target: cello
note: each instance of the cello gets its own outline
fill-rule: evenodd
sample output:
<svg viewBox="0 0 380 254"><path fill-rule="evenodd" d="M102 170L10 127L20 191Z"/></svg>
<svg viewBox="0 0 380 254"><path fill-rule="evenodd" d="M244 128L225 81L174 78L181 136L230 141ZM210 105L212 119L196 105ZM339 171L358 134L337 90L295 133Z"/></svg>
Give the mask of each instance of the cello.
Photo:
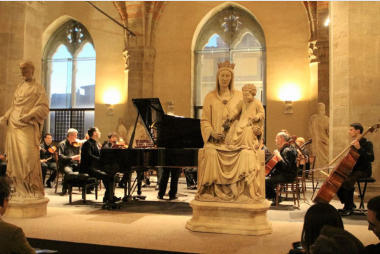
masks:
<svg viewBox="0 0 380 254"><path fill-rule="evenodd" d="M347 153L334 169L332 171L319 190L316 196L312 202L319 203L329 203L334 196L340 188L343 183L350 174L357 161L360 156L356 148L351 145L345 149L329 163L329 165L333 164L337 159L347 152ZM367 130L357 139L358 141L370 132L374 132L376 129L380 128L380 124L375 124Z"/></svg>

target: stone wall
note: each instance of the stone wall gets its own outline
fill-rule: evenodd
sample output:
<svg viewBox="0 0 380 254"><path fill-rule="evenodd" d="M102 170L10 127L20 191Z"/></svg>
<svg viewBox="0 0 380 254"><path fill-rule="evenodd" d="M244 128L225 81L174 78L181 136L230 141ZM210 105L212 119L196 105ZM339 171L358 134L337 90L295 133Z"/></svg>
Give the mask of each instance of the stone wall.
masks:
<svg viewBox="0 0 380 254"><path fill-rule="evenodd" d="M11 97L17 85L21 80L18 67L19 62L23 59L32 60L36 66L35 78L41 82L41 61L45 45L53 32L66 21L71 18L80 22L86 27L93 39L96 55L96 79L95 102L95 123L104 134L115 130L119 117L125 117L126 108L125 103L127 99L127 85L124 78L124 62L122 54L124 47L124 34L123 29L85 2L0 2L0 53L1 57L0 66L0 90L2 99L0 103L0 116L4 113L11 103ZM120 104L115 106L113 115L109 115L103 101L103 93L112 87L119 91L122 95ZM118 14L112 3L102 2L94 3L117 20ZM4 150L5 128L1 127L0 132L0 151Z"/></svg>
<svg viewBox="0 0 380 254"><path fill-rule="evenodd" d="M331 2L330 11L330 88L330 158L334 157L348 145L350 141L347 131L349 123L356 122L361 122L366 129L374 124L380 123L379 113L380 111L380 101L378 97L380 93L380 31L373 27L377 27L380 21L380 2ZM375 186L380 187L380 172L379 168L380 150L380 135L377 133L368 135L368 139L374 143L375 161L373 164L373 175L377 180Z"/></svg>
<svg viewBox="0 0 380 254"><path fill-rule="evenodd" d="M308 118L314 110L311 106L311 101L316 102L318 90L317 86L310 86L310 81L308 51L308 42L310 35L309 26L306 12L302 2L233 2L254 15L263 28L266 41L266 82L267 120L266 124L268 146L273 150L275 134L281 129L286 128L292 133L301 136L305 136ZM163 105L170 101L174 102L175 113L188 117L192 117L193 61L193 44L196 39L197 33L210 16L229 3L211 2L169 2L165 7L158 23L154 45L156 52L153 95L159 97ZM301 86L301 100L294 103L294 114L288 115L283 114L285 104L278 98L278 89L287 82L292 82Z"/></svg>

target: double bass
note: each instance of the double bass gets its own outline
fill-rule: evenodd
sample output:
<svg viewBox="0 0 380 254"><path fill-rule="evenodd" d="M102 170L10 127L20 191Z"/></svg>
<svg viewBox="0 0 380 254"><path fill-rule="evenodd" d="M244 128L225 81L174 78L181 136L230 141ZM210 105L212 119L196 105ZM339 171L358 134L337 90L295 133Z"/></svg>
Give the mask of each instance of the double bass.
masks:
<svg viewBox="0 0 380 254"><path fill-rule="evenodd" d="M328 164L330 165L336 161L340 157L347 152L347 153L340 162L332 171L319 190L316 196L312 202L319 203L329 203L334 196L340 188L343 183L350 174L357 161L360 156L356 148L351 145L345 149ZM380 124L375 124L367 130L357 139L358 141L370 132L373 132L380 127Z"/></svg>

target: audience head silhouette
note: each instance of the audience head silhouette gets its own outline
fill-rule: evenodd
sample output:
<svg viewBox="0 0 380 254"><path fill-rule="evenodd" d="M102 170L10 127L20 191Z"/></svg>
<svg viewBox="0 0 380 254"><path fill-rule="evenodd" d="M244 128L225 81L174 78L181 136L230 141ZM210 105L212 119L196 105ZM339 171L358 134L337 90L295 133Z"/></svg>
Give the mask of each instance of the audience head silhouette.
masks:
<svg viewBox="0 0 380 254"><path fill-rule="evenodd" d="M341 228L331 227L333 226L326 225L321 229L319 237L315 241L313 245L311 246L310 251L311 254L357 254L362 253L364 247L362 243L353 235L345 230Z"/></svg>
<svg viewBox="0 0 380 254"><path fill-rule="evenodd" d="M318 237L323 226L328 225L339 228L343 229L344 228L342 220L338 212L332 205L325 203L317 203L310 207L307 211L304 218L304 223L301 238L301 242L303 247L306 251L306 253L310 253L310 247L315 241Z"/></svg>

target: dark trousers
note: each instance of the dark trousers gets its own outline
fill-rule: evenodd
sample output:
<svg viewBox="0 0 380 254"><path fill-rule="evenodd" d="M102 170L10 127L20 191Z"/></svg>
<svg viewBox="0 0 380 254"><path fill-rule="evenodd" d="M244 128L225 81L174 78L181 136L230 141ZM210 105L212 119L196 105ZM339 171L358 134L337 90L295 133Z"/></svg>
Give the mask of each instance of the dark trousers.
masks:
<svg viewBox="0 0 380 254"><path fill-rule="evenodd" d="M276 175L271 176L265 180L266 190L266 198L269 199L273 199L276 197L276 193L275 189L277 184L282 183L289 183L294 181L295 177L291 177L280 174L276 174Z"/></svg>
<svg viewBox="0 0 380 254"><path fill-rule="evenodd" d="M114 191L115 175L113 174L109 174L104 171L103 171L96 169L92 169L89 171L89 175L98 179L101 179L104 185L106 190L104 196L103 200L106 201L112 201L114 196Z"/></svg>
<svg viewBox="0 0 380 254"><path fill-rule="evenodd" d="M158 187L160 183L162 178L163 170L165 170L161 167L160 167L158 168L157 169L157 185Z"/></svg>
<svg viewBox="0 0 380 254"><path fill-rule="evenodd" d="M369 177L367 173L360 171L353 171L346 179L343 183L340 189L338 190L337 195L342 204L344 204L344 205L343 209L350 210L354 208L354 194L355 184L358 179L364 177Z"/></svg>
<svg viewBox="0 0 380 254"><path fill-rule="evenodd" d="M45 178L48 170L52 171L51 174L46 183L50 183L54 181L56 177L57 172L57 167L56 162L43 162L41 163L42 173L42 179L43 185L45 182Z"/></svg>
<svg viewBox="0 0 380 254"><path fill-rule="evenodd" d="M78 175L79 173L79 165L75 164L70 164L72 165L68 165L64 166L64 177L62 185L62 192L65 193L66 193L67 189L67 181L75 177L75 175Z"/></svg>
<svg viewBox="0 0 380 254"><path fill-rule="evenodd" d="M171 181L170 185L169 198L175 198L177 193L178 185L178 180L181 172L181 168L164 168L163 170L161 179L159 185L159 190L158 195L159 197L163 197L165 195L168 182L170 176Z"/></svg>

